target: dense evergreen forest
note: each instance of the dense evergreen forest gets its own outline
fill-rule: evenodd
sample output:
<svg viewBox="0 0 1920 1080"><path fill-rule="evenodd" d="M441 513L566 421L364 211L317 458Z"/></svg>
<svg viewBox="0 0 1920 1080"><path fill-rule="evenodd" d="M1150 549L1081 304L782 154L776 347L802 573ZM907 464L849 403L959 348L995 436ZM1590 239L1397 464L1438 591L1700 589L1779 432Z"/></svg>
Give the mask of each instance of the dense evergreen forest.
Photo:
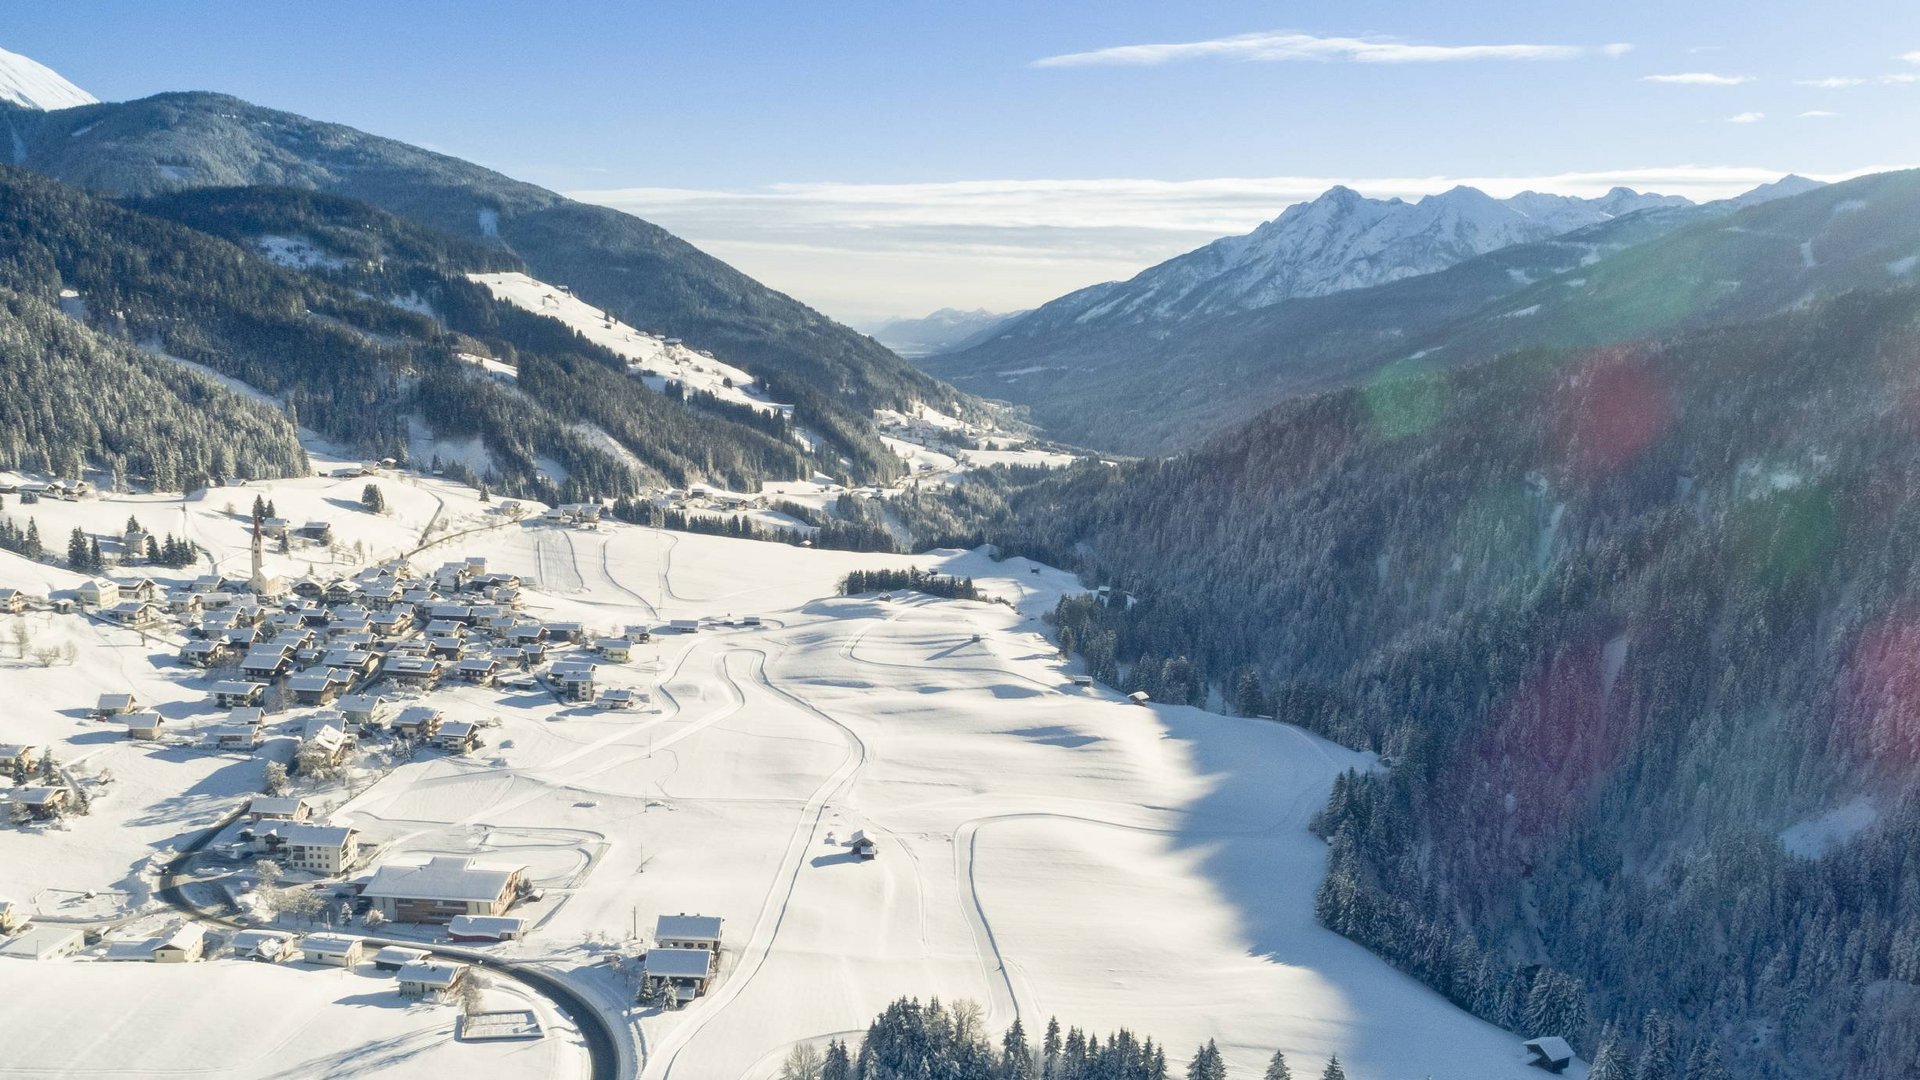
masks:
<svg viewBox="0 0 1920 1080"><path fill-rule="evenodd" d="M1019 1019L996 1038L987 1031L981 1006L968 1000L951 1003L902 998L889 1005L871 1024L856 1045L832 1039L823 1052L804 1044L795 1048L782 1066L781 1080L1129 1080L1227 1080L1224 1058L1213 1041L1198 1047L1188 1059L1169 1061L1167 1049L1124 1028L1103 1036L1074 1027L1064 1028L1052 1017L1041 1032L1029 1033ZM1273 1053L1262 1080L1312 1080L1307 1072L1294 1072L1283 1051ZM1345 1080L1345 1073L1335 1056L1318 1075L1321 1080Z"/></svg>
<svg viewBox="0 0 1920 1080"><path fill-rule="evenodd" d="M121 484L133 482L175 489L234 479L277 477L304 473L308 465L290 424L275 410L229 392L205 377L91 331L43 301L0 287L0 467L79 479L87 468L100 469Z"/></svg>
<svg viewBox="0 0 1920 1080"><path fill-rule="evenodd" d="M984 523L979 535L1115 586L1114 602L1070 601L1055 614L1062 638L1105 679L1170 702L1214 703L1287 720L1383 755L1391 769L1344 780L1317 824L1332 846L1319 916L1478 1014L1526 1033L1564 1032L1590 1055L1606 1046L1611 1079L1689 1076L1688 1061L1749 1075L1911 1076L1920 1048L1920 551L1912 542L1920 523L1920 296L1859 291L1744 327L1595 350L1524 352L1455 372L1418 373L1285 404L1238 433L1176 460L1088 466L1030 483L989 477L946 499L945 511ZM1803 826L1848 805L1869 807L1877 826L1827 838Z"/></svg>

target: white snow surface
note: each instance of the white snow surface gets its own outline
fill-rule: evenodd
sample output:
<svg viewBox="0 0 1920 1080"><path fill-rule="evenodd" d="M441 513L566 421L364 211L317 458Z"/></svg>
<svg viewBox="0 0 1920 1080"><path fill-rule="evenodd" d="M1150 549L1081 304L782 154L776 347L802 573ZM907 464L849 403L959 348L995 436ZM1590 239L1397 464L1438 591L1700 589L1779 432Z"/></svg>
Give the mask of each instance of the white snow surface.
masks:
<svg viewBox="0 0 1920 1080"><path fill-rule="evenodd" d="M330 519L342 543L268 558L274 573L351 571L354 543L382 556L449 535L413 558L422 570L469 555L523 578L527 613L600 629L752 614L761 621L657 636L627 663L602 665L600 683L649 691L650 708L620 714L558 704L546 693L450 685L421 700L484 726L487 747L469 758L428 752L387 772L360 770L348 786L307 781L298 790L383 847L382 862L456 853L528 867L546 898L518 909L535 929L496 952L544 964L610 1003L624 986L600 960L663 913L698 912L724 918L718 980L684 1011L632 1010L644 1078L771 1077L792 1044L855 1033L899 995L979 1000L994 1031L1019 1017L1034 1031L1049 1017L1101 1031L1125 1024L1184 1054L1217 1038L1236 1075L1256 1075L1276 1047L1311 1076L1336 1052L1354 1080L1531 1080L1516 1036L1482 1023L1312 919L1326 848L1305 827L1339 773L1373 761L1284 724L1224 717L1188 707L1135 707L1105 688L1075 689L1039 618L1080 582L1053 567L959 550L895 556L823 551L610 524L593 531L511 524L469 489L419 476L379 476L389 515L357 509L363 478L305 477L177 497L123 496L33 505L42 535L117 531L131 513L157 531L185 530L227 569L246 566L246 510L259 492L288 520ZM90 1070L221 1076L293 1075L323 1057L421 1075L572 1074L559 1049L446 1042L450 1009L398 1007L383 984L356 974L220 962L167 968L75 962L0 964L0 996L16 1001L27 979L46 1015L114 1017L113 1027L35 1022L27 1075L53 1075L70 1059ZM0 893L55 916L109 918L150 906L149 858L235 809L259 788L265 758L126 741L116 726L79 718L101 693L135 691L188 729L220 715L203 701L208 676L177 665L168 631L149 641L72 614L28 617L35 643L75 641L77 663L44 668L0 654L0 685L17 705L0 718L0 741L47 744L82 774L113 773L90 813L61 828L0 826ZM834 595L848 570L914 566L973 577L995 603ZM0 552L0 586L71 589L74 575ZM879 842L879 858L859 863L841 844L857 829ZM282 751L311 708L270 718ZM247 1037L223 1019L239 1008Z"/></svg>
<svg viewBox="0 0 1920 1080"><path fill-rule="evenodd" d="M495 298L559 321L592 342L628 360L631 373L654 372L642 379L655 390L663 390L667 379L682 383L688 390L709 393L722 400L770 413L791 413L792 406L773 403L762 394L749 373L680 344L668 344L665 337L636 330L577 298L570 291L517 272L469 275L470 279L488 288Z"/></svg>
<svg viewBox="0 0 1920 1080"><path fill-rule="evenodd" d="M1817 858L1875 825L1880 819L1880 810L1869 798L1862 796L1825 812L1791 825L1779 834L1783 845L1790 854L1806 858Z"/></svg>
<svg viewBox="0 0 1920 1080"><path fill-rule="evenodd" d="M0 49L0 101L41 110L51 111L98 103L99 100L49 68L26 56Z"/></svg>

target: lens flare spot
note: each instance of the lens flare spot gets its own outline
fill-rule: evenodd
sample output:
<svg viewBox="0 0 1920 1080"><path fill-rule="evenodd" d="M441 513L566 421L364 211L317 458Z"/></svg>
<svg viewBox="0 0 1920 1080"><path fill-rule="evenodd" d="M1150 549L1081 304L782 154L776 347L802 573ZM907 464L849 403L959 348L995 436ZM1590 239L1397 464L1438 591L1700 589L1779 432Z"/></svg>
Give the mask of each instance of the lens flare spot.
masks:
<svg viewBox="0 0 1920 1080"><path fill-rule="evenodd" d="M1909 768L1920 762L1920 613L1905 611L1871 623L1857 639L1850 666L1842 681L1842 708L1836 712L1836 722L1842 725L1835 736L1850 740L1872 761Z"/></svg>
<svg viewBox="0 0 1920 1080"><path fill-rule="evenodd" d="M1442 418L1446 405L1446 385L1442 375L1412 361L1401 361L1387 367L1374 376L1363 389L1362 398L1375 433L1386 440L1396 440L1427 431Z"/></svg>
<svg viewBox="0 0 1920 1080"><path fill-rule="evenodd" d="M1588 478L1609 474L1634 460L1668 430L1673 414L1669 390L1638 349L1622 347L1594 351L1558 388L1558 442L1562 464L1575 476Z"/></svg>

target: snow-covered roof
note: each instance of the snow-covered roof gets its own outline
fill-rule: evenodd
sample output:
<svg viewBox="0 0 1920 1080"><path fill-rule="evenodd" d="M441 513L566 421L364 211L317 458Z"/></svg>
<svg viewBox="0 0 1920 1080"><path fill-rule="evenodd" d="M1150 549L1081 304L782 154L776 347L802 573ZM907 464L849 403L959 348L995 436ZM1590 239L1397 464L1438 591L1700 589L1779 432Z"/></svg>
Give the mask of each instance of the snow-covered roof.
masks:
<svg viewBox="0 0 1920 1080"><path fill-rule="evenodd" d="M515 916L459 915L452 918L448 926L450 935L498 937L519 933L525 929L526 919Z"/></svg>
<svg viewBox="0 0 1920 1080"><path fill-rule="evenodd" d="M34 926L0 944L0 956L30 959L37 959L76 947L83 938L83 932L77 928L61 926Z"/></svg>
<svg viewBox="0 0 1920 1080"><path fill-rule="evenodd" d="M398 971L396 976L399 981L431 987L444 988L452 986L466 969L467 965L451 962L428 960L414 960L403 965Z"/></svg>
<svg viewBox="0 0 1920 1080"><path fill-rule="evenodd" d="M705 978L711 974L712 953L704 949L655 948L648 951L643 962L644 973L648 976L661 977L682 977Z"/></svg>
<svg viewBox="0 0 1920 1080"><path fill-rule="evenodd" d="M248 808L249 813L265 815L291 815L297 813L303 802L301 798L290 796L279 796L257 795L250 800Z"/></svg>
<svg viewBox="0 0 1920 1080"><path fill-rule="evenodd" d="M657 918L654 940L699 941L719 941L721 933L722 918L699 915L662 915Z"/></svg>
<svg viewBox="0 0 1920 1080"><path fill-rule="evenodd" d="M331 933L313 933L305 936L301 942L302 951L325 954L343 954L363 945L363 939L350 935Z"/></svg>
<svg viewBox="0 0 1920 1080"><path fill-rule="evenodd" d="M290 823L275 826L271 831L278 835L288 846L315 847L338 849L344 847L355 834L355 830L345 826L318 825L305 823Z"/></svg>
<svg viewBox="0 0 1920 1080"><path fill-rule="evenodd" d="M383 947L374 954L373 960L379 964L396 964L403 965L410 962L429 958L432 954L427 950L394 945Z"/></svg>
<svg viewBox="0 0 1920 1080"><path fill-rule="evenodd" d="M503 894L519 869L477 866L472 858L453 856L435 856L422 866L382 866L375 873L361 895L378 898L494 902Z"/></svg>
<svg viewBox="0 0 1920 1080"><path fill-rule="evenodd" d="M1558 1036L1549 1036L1530 1040L1523 1044L1526 1049L1538 1053L1549 1062L1558 1063L1571 1061L1574 1056L1574 1052L1567 1040Z"/></svg>

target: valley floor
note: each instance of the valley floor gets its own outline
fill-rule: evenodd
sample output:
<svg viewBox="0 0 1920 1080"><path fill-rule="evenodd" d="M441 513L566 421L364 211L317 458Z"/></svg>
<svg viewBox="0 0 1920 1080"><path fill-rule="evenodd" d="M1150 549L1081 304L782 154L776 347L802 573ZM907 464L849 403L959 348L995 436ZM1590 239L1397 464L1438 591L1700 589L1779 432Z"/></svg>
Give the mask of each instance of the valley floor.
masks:
<svg viewBox="0 0 1920 1080"><path fill-rule="evenodd" d="M561 973L629 1025L644 1078L771 1077L793 1043L859 1035L879 1008L900 995L979 1000L995 1032L1018 1016L1036 1038L1048 1018L1104 1032L1122 1024L1157 1039L1182 1063L1196 1043L1217 1038L1236 1076L1257 1076L1276 1047L1306 1076L1336 1052L1355 1080L1530 1078L1517 1037L1477 1021L1312 919L1325 848L1305 827L1338 773L1371 760L1287 726L1176 707L1135 707L1107 689L1075 687L1040 620L1077 582L1069 573L958 550L909 557L841 553L608 524L594 531L499 523L463 489L428 480L389 485L393 515L357 523L338 482L310 478L262 486L284 515L331 516L373 556L409 550L435 519L469 532L416 555L422 569L471 554L524 579L528 613L609 630L704 618L698 633L657 633L628 663L602 667L603 683L649 691L651 708L618 713L561 705L545 692L460 686L431 694L449 718L485 722L485 748L356 774L346 787L304 789L398 862L451 852L528 867L544 897L524 909L535 929L495 952ZM219 962L178 967L0 960L0 1001L48 991L70 1022L45 1026L28 1057L0 1054L0 1076L39 1076L65 1053L99 1070L217 1076L388 1074L563 1075L582 1060L566 1033L534 1045L447 1043L454 1010L364 999L346 974ZM134 690L186 725L218 716L202 699L207 675L176 664L168 644L70 615L33 615L36 639L74 641L74 665L0 660L0 686L16 705L0 723L0 741L51 743L66 762L114 776L91 814L58 829L0 827L0 892L51 918L121 920L152 906L152 857L235 810L261 781L263 758L127 742L117 729L80 719L99 693ZM657 916L683 911L724 918L719 976L707 994L680 1011L634 1006L630 956ZM833 595L847 571L893 566L973 576L992 603ZM244 565L245 530L224 515L222 493L188 516L194 538ZM34 507L50 543L82 515L91 529L125 520L127 499ZM249 1019L270 1025L274 1055L192 1049ZM0 555L0 584L60 591L79 578ZM130 1016L170 1031L157 1053L118 1032ZM877 858L860 862L843 844L858 829L878 843ZM301 1072L298 1065L338 1054L333 1071Z"/></svg>

